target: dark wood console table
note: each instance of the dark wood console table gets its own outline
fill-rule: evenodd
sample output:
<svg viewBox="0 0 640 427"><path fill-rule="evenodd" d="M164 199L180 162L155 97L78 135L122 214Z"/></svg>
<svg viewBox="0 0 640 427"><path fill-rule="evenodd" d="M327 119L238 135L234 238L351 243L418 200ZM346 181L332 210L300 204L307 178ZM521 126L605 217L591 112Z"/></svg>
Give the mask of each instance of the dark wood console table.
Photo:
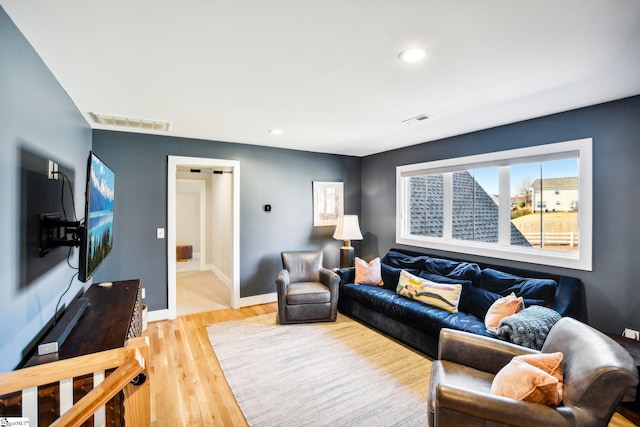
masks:
<svg viewBox="0 0 640 427"><path fill-rule="evenodd" d="M22 367L27 367L123 347L128 338L141 336L142 324L141 280L116 281L109 287L102 287L94 283L82 296L89 299L89 306L57 352L40 356L36 354L27 360ZM38 389L39 426L48 426L59 417L59 384L52 384ZM121 392L109 402L105 409L106 424L116 426L124 425L123 397ZM21 402L21 395L0 397L0 416L18 416ZM77 401L93 388L93 375L73 378L73 400Z"/></svg>

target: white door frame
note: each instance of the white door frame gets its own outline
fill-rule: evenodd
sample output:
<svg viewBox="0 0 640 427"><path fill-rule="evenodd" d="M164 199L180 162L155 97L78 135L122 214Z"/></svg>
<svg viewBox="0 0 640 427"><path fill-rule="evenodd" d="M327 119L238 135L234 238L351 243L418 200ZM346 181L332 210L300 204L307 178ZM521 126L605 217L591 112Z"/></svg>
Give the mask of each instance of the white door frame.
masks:
<svg viewBox="0 0 640 427"><path fill-rule="evenodd" d="M232 287L231 304L232 308L239 308L240 294L240 258L239 254L240 240L240 162L231 160L176 156L168 156L167 205L167 247L168 281L168 319L175 319L177 315L176 276L176 231L176 174L178 166L192 168L231 168L232 176L232 237L232 266L231 279Z"/></svg>

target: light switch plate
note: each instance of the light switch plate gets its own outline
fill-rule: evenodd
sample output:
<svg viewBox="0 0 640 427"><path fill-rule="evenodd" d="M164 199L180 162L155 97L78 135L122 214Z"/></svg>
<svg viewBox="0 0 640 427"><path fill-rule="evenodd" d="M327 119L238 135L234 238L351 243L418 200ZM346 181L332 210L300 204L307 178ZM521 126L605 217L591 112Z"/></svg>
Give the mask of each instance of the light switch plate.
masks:
<svg viewBox="0 0 640 427"><path fill-rule="evenodd" d="M48 162L48 179L51 180L58 180L58 176L59 168L58 164L54 162L50 159Z"/></svg>
<svg viewBox="0 0 640 427"><path fill-rule="evenodd" d="M163 228L157 228L157 239L164 239L165 237L165 229Z"/></svg>

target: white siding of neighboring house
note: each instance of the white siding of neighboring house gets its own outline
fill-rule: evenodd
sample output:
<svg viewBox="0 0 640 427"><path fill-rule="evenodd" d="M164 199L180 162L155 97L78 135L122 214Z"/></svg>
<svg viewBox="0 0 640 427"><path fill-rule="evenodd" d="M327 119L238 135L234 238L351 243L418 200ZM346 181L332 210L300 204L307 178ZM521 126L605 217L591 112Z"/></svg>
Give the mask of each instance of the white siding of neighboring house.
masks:
<svg viewBox="0 0 640 427"><path fill-rule="evenodd" d="M567 178L545 179L542 182L542 192L540 188L540 180L536 180L532 185L531 189L532 193L532 207L533 211L545 210L550 212L557 211L564 211L569 212L578 210L578 194L577 177Z"/></svg>

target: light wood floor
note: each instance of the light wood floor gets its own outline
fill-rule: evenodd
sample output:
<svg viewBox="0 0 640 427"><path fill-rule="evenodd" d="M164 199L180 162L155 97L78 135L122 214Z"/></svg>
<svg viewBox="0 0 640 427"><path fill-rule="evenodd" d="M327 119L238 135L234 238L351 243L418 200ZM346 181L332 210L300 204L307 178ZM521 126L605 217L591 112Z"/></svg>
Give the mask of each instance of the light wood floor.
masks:
<svg viewBox="0 0 640 427"><path fill-rule="evenodd" d="M250 317L268 313L277 313L277 303L234 309L226 309L183 316L179 317L175 320L150 323L148 329L144 334L150 338L151 361L150 366L151 394L151 416L152 426L247 426L246 422L230 390L208 340L205 325ZM608 427L633 427L633 423L616 413Z"/></svg>

